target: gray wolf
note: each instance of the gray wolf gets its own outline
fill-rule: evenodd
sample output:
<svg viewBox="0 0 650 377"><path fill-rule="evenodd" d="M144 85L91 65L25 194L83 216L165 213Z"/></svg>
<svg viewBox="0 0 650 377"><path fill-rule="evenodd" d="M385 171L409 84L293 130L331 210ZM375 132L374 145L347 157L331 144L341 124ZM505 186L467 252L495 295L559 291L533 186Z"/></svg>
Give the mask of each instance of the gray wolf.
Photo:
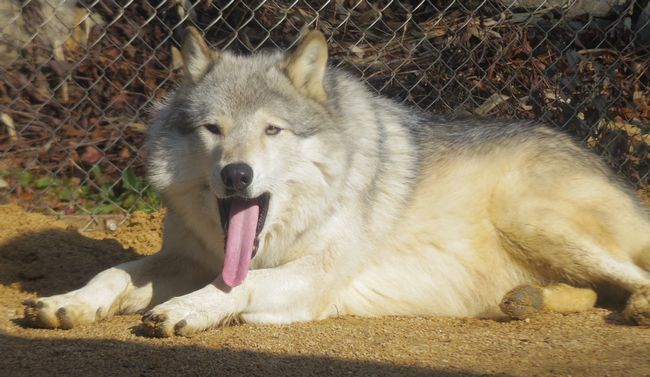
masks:
<svg viewBox="0 0 650 377"><path fill-rule="evenodd" d="M561 133L534 122L501 122L481 120L449 120L429 116L374 94L351 75L329 66L325 37L318 31L310 32L292 53L269 52L246 56L211 50L196 30L188 29L182 50L186 76L178 88L160 107L148 135L148 178L168 207L161 252L99 273L85 286L69 293L25 302L25 318L31 325L52 328L68 328L123 313L143 312L143 327L156 336L188 335L235 320L276 324L316 320L339 315L380 316L393 315L490 316L505 313L518 319L542 310L572 311L589 309L597 298L593 288L613 287L616 296L630 295L623 313L634 323L650 325L650 219L648 213L599 159Z"/></svg>

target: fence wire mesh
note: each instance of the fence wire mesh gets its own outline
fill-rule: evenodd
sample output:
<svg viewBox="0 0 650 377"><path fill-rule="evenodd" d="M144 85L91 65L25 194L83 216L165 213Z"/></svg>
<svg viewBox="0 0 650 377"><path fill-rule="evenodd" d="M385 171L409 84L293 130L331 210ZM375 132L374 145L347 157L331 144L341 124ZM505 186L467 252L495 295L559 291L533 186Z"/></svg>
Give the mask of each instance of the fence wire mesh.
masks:
<svg viewBox="0 0 650 377"><path fill-rule="evenodd" d="M144 1L0 0L0 201L15 201L31 209L66 214L95 215L157 209L160 201L143 180L143 139L152 102L172 90L183 65L178 50L184 27L194 24L214 47L248 53L267 47L288 49L310 28L320 28L329 40L332 63L353 71L378 92L430 112L458 115L471 114L498 118L539 119L573 134L602 157L637 190L648 190L650 175L650 75L648 65L650 38L650 3L646 1L604 0L367 1L359 0L312 1L194 1L174 0Z"/></svg>

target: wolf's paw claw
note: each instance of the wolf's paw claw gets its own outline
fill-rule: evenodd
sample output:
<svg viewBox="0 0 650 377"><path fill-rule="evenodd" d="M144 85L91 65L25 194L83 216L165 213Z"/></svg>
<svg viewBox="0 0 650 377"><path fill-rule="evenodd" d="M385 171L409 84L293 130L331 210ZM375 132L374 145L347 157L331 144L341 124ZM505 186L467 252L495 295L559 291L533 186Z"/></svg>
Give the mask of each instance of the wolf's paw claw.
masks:
<svg viewBox="0 0 650 377"><path fill-rule="evenodd" d="M143 323L151 320L151 318L153 314L151 311L147 311L149 312L144 313L141 319L141 320Z"/></svg>
<svg viewBox="0 0 650 377"><path fill-rule="evenodd" d="M44 304L42 301L38 301L33 299L27 299L22 302L22 304L25 306L35 308L41 308L45 305Z"/></svg>
<svg viewBox="0 0 650 377"><path fill-rule="evenodd" d="M143 315L142 319L142 323L144 327L146 334L153 337L169 337L174 335L174 331L170 331L170 326L168 323L168 316L163 313L156 313L153 311L148 311Z"/></svg>
<svg viewBox="0 0 650 377"><path fill-rule="evenodd" d="M184 330L187 326L187 321L185 320L180 320L174 327L174 332L178 335L184 335Z"/></svg>
<svg viewBox="0 0 650 377"><path fill-rule="evenodd" d="M142 323L145 333L150 336L157 337L183 336L188 337L198 332L205 330L210 327L209 315L196 309L192 303L176 299L166 303L159 305L143 315L142 319Z"/></svg>
<svg viewBox="0 0 650 377"><path fill-rule="evenodd" d="M142 318L142 323L144 327L146 334L153 337L169 337L174 335L174 328L170 324L168 320L168 316L165 314L157 314L149 310Z"/></svg>
<svg viewBox="0 0 650 377"><path fill-rule="evenodd" d="M541 287L530 285L522 285L508 292L503 298L499 306L503 312L512 318L517 319L524 319L530 317L543 309L543 292Z"/></svg>
<svg viewBox="0 0 650 377"><path fill-rule="evenodd" d="M57 310L55 314L57 318L59 321L59 327L62 329L70 329L74 327L74 322L70 316L69 315L68 310L64 307L62 307Z"/></svg>

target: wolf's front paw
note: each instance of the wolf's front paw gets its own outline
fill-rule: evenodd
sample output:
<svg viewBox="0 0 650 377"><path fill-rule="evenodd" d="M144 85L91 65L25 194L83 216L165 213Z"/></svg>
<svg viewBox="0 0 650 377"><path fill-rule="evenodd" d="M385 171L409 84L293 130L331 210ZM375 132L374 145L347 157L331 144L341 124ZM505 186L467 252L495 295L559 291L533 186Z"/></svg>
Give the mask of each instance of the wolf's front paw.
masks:
<svg viewBox="0 0 650 377"><path fill-rule="evenodd" d="M65 295L59 295L43 298L23 300L24 310L24 319L27 325L33 327L70 329L81 324L93 322L102 316L101 310L92 307L88 304L71 296Z"/></svg>
<svg viewBox="0 0 650 377"><path fill-rule="evenodd" d="M148 335L156 337L168 337L176 335L181 336L190 336L198 332L206 330L219 322L216 313L211 313L201 306L191 300L182 297L172 299L155 307L144 315L142 319L145 331Z"/></svg>

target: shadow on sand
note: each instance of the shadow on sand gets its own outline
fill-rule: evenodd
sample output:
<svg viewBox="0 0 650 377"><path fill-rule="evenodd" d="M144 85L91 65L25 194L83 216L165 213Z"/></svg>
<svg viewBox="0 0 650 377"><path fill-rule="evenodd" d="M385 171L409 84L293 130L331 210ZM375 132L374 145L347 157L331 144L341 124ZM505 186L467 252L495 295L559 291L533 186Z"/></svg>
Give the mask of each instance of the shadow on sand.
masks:
<svg viewBox="0 0 650 377"><path fill-rule="evenodd" d="M97 240L86 237L73 230L50 229L50 230L28 233L0 244L0 284L7 285L18 284L20 289L36 293L40 296L46 296L62 293L81 287L96 274L105 269L140 256L132 250L125 250L116 240Z"/></svg>
<svg viewBox="0 0 650 377"><path fill-rule="evenodd" d="M289 356L257 352L226 349L212 349L195 345L187 346L160 346L138 343L109 340L71 339L29 339L0 335L0 350L5 355L0 361L0 368L12 376L217 376L262 376L266 377L281 376L438 376L446 377L480 376L469 372L394 365L374 362L346 360L325 357L307 356Z"/></svg>

